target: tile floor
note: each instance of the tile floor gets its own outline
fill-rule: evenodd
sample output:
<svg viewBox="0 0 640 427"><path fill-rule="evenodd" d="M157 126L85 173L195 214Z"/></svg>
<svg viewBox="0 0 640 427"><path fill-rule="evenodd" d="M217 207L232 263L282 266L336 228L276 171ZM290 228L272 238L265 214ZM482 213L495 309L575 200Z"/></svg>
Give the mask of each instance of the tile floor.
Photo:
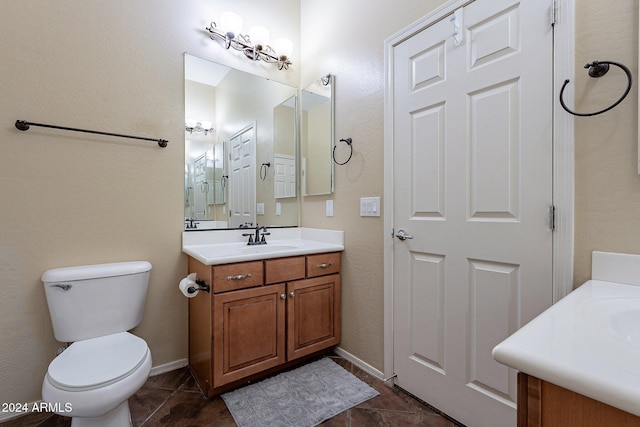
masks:
<svg viewBox="0 0 640 427"><path fill-rule="evenodd" d="M129 401L134 426L152 427L157 426L187 427L198 426L212 426L231 427L236 425L230 413L220 397L206 399L200 392L187 367L167 373L151 377L145 384ZM399 389L387 387L379 380L363 371L345 359L338 357L331 358L363 381L379 391L380 395L336 416L321 425L325 427L366 427L383 426L464 427L449 420ZM27 415L0 423L1 427L66 427L71 425L70 418L43 413Z"/></svg>

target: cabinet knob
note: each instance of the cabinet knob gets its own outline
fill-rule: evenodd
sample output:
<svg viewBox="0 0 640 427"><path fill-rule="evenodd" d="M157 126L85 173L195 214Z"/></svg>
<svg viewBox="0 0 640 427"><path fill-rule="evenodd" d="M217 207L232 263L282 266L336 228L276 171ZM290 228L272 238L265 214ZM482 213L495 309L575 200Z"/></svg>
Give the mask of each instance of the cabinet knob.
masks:
<svg viewBox="0 0 640 427"><path fill-rule="evenodd" d="M295 292L293 291L291 291L289 295L290 295L291 298L295 297Z"/></svg>
<svg viewBox="0 0 640 427"><path fill-rule="evenodd" d="M285 296L287 295L283 293L283 294L280 295L280 297L283 301L284 300L288 297Z"/></svg>

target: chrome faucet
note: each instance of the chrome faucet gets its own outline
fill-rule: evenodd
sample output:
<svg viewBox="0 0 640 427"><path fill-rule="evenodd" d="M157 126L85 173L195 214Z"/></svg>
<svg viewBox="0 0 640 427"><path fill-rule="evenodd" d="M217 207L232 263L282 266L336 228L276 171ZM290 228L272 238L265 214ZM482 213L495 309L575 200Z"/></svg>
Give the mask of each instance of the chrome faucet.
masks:
<svg viewBox="0 0 640 427"><path fill-rule="evenodd" d="M271 234L267 230L266 226L261 226L257 225L255 229L255 238L253 233L243 233L242 236L249 237L247 245L258 245L267 244L266 239L265 241L265 236Z"/></svg>

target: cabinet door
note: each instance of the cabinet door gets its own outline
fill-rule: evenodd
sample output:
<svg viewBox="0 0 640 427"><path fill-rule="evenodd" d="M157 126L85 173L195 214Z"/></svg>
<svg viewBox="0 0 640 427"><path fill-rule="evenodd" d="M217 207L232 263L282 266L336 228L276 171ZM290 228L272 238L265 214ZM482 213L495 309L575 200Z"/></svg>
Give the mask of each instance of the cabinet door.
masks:
<svg viewBox="0 0 640 427"><path fill-rule="evenodd" d="M289 361L338 344L340 340L340 278L339 273L321 277L291 282L287 283L287 332L287 357Z"/></svg>
<svg viewBox="0 0 640 427"><path fill-rule="evenodd" d="M214 321L213 342L213 355L214 386L220 386L273 367L285 362L285 338L284 334L285 320L285 284L268 286L213 295L213 317Z"/></svg>

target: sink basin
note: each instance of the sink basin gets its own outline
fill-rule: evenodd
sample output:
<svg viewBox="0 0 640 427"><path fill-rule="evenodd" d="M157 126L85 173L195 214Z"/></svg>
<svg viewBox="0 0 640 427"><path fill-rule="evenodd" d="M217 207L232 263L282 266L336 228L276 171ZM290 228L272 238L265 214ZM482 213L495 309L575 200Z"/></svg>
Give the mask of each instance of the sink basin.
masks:
<svg viewBox="0 0 640 427"><path fill-rule="evenodd" d="M298 248L298 246L290 245L282 245L274 244L258 245L236 244L222 244L218 245L204 245L197 249L203 257L210 258L220 258L241 256L247 254L258 254L279 253L285 251L294 250Z"/></svg>
<svg viewBox="0 0 640 427"><path fill-rule="evenodd" d="M289 245L268 244L266 245L255 245L251 246L246 244L240 251L243 253L263 253L278 252L297 249L299 246Z"/></svg>
<svg viewBox="0 0 640 427"><path fill-rule="evenodd" d="M615 313L611 316L610 323L611 329L618 337L632 344L640 347L640 308L636 309L627 310Z"/></svg>
<svg viewBox="0 0 640 427"><path fill-rule="evenodd" d="M591 279L582 284L518 330L494 348L492 354L497 361L519 371L640 417L640 255L593 251Z"/></svg>
<svg viewBox="0 0 640 427"><path fill-rule="evenodd" d="M583 315L585 319L589 319L596 322L603 328L618 338L626 342L635 346L640 347L640 298L636 297L622 298L613 297L615 298L600 298L587 302L583 304Z"/></svg>
<svg viewBox="0 0 640 427"><path fill-rule="evenodd" d="M242 235L245 230L224 230L189 232L183 232L183 242L182 249L184 253L194 258L205 265L215 265L282 257L287 257L339 251L344 251L344 233L340 231L292 227L294 228L269 228L270 235L265 245L247 245L247 237Z"/></svg>
<svg viewBox="0 0 640 427"><path fill-rule="evenodd" d="M206 265L213 265L280 257L284 257L317 253L339 251L344 249L342 246L320 242L303 240L286 240L281 243L275 242L262 245L248 245L245 243L230 243L184 246L183 251Z"/></svg>

